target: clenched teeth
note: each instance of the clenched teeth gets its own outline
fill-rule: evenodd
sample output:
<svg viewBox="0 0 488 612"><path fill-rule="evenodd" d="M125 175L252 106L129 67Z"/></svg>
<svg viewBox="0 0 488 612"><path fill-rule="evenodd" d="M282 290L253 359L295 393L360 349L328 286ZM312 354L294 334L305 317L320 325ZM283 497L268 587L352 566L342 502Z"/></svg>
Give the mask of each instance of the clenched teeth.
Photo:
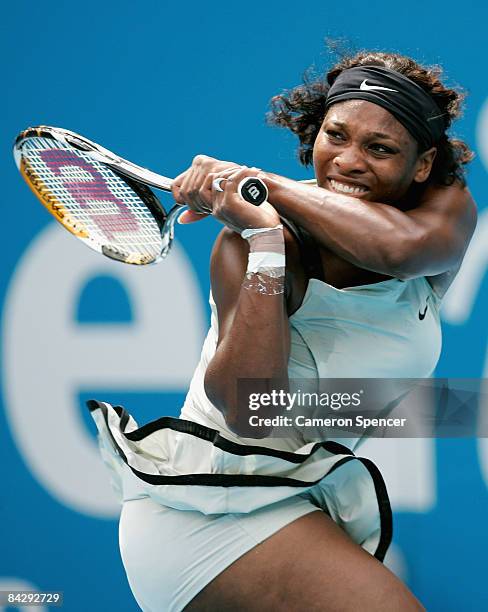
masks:
<svg viewBox="0 0 488 612"><path fill-rule="evenodd" d="M355 195L365 193L368 189L364 187L358 186L353 186L349 185L330 179L330 183L334 191L347 194Z"/></svg>

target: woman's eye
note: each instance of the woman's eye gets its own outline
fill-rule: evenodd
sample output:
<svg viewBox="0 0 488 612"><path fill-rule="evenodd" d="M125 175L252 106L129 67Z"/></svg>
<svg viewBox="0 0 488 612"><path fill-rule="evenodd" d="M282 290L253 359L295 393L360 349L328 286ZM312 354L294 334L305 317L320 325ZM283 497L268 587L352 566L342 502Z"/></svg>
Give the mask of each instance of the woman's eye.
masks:
<svg viewBox="0 0 488 612"><path fill-rule="evenodd" d="M326 133L329 138L336 140L343 140L343 136L341 133L331 130L326 130Z"/></svg>
<svg viewBox="0 0 488 612"><path fill-rule="evenodd" d="M393 154L394 152L392 149L384 145L380 144L374 144L369 147L375 152L385 154Z"/></svg>

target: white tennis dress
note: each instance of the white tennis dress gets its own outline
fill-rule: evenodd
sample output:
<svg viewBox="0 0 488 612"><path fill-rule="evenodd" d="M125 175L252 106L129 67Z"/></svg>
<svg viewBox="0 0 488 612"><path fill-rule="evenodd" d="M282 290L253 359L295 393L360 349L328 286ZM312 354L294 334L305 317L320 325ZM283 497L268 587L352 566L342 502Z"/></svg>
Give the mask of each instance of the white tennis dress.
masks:
<svg viewBox="0 0 488 612"><path fill-rule="evenodd" d="M244 439L230 431L218 409L209 401L204 390L204 374L217 346L218 328L216 308L211 295L212 322L179 419L164 417L140 427L124 409L101 402L89 402L90 411L97 424L102 455L113 476L112 481L123 503L119 532L122 558L133 594L143 611L181 611L210 581L243 554L292 521L319 508L328 513L359 545L382 561L392 538L392 516L382 475L370 460L353 455L358 440L305 440L302 432L291 430L289 438ZM291 331L289 378L422 378L431 376L440 355L441 343L439 311L440 301L424 277L405 281L396 279L339 290L320 280L311 278L301 307L290 317Z"/></svg>

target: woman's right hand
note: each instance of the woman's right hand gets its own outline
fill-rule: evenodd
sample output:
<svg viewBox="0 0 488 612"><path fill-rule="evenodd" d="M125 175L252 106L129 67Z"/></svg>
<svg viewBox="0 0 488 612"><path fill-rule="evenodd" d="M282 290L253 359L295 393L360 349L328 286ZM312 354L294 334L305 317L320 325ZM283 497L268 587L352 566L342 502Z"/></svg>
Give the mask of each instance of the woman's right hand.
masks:
<svg viewBox="0 0 488 612"><path fill-rule="evenodd" d="M212 203L212 216L230 229L239 234L245 229L266 228L275 228L280 222L280 217L272 205L266 201L259 205L255 205L244 200L239 190L239 185L248 178L255 177L265 179L266 175L257 168L242 167L231 171L217 189L214 182L217 178L224 178L213 174L209 175L209 179L212 183L213 198Z"/></svg>

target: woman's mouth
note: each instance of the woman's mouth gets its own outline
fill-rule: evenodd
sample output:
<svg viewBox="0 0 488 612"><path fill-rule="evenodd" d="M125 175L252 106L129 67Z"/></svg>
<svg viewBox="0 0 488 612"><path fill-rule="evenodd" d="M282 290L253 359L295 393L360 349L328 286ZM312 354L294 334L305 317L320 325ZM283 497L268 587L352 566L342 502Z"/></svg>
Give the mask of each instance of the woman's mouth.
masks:
<svg viewBox="0 0 488 612"><path fill-rule="evenodd" d="M333 191L343 194L355 196L362 195L369 191L367 187L360 185L355 185L348 183L343 182L330 178L328 178L329 184Z"/></svg>

